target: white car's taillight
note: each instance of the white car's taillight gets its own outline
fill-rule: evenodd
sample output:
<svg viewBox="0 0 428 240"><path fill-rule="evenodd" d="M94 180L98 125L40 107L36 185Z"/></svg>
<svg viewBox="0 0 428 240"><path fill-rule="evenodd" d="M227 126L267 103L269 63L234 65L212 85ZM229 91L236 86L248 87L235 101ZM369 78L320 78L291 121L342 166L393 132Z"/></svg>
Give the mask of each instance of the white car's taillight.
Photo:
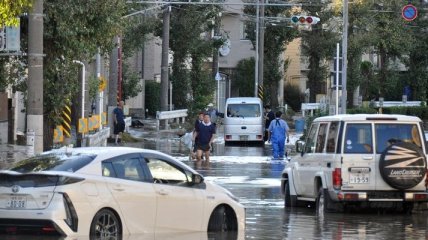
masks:
<svg viewBox="0 0 428 240"><path fill-rule="evenodd" d="M63 201L66 214L66 219L64 219L64 220L69 227L75 232L77 232L78 224L78 217L74 207L71 201L71 200L67 194L68 193L62 193L63 197Z"/></svg>

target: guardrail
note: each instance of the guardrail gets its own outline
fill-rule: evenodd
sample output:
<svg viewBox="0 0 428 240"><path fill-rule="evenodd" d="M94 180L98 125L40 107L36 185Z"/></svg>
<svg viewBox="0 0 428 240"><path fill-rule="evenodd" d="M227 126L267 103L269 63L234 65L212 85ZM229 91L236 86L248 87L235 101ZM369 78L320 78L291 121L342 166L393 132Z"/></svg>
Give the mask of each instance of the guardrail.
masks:
<svg viewBox="0 0 428 240"><path fill-rule="evenodd" d="M165 129L168 129L169 127L169 119L176 119L177 123L180 123L180 119L182 119L182 123L186 122L185 121L185 118L188 116L187 109L180 109L182 110L164 111L157 111L156 114L156 130L159 131L160 126L160 122L161 120L165 120Z"/></svg>
<svg viewBox="0 0 428 240"><path fill-rule="evenodd" d="M399 101L383 101L382 106L384 108L400 106L421 106L421 101L405 101L407 102ZM309 111L311 116L313 116L314 109L315 110L320 109L324 106L323 105L322 103L302 103L301 106L302 116L305 117L306 113L306 111ZM373 107L379 108L380 106L380 102L378 101L374 101L373 103Z"/></svg>
<svg viewBox="0 0 428 240"><path fill-rule="evenodd" d="M302 103L301 106L302 116L305 117L306 113L306 111L310 111L310 115L313 116L314 109L315 110L319 109L321 108L321 104L319 103Z"/></svg>
<svg viewBox="0 0 428 240"><path fill-rule="evenodd" d="M407 102L399 101L383 101L383 106L381 106L385 108L389 107L404 106L421 106L421 101L405 101ZM379 101L375 101L374 104L375 107L380 107L380 103Z"/></svg>

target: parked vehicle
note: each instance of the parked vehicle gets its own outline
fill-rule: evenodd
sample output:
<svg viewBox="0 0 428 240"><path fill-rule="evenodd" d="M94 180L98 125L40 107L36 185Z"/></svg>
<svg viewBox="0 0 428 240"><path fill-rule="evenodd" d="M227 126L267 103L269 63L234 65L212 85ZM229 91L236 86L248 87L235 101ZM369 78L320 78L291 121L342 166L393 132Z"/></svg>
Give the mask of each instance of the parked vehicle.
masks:
<svg viewBox="0 0 428 240"><path fill-rule="evenodd" d="M0 233L37 233L72 236L93 236L97 239L113 239L118 236L133 234L180 231L237 232L245 229L245 209L228 190L209 182L205 182L203 176L186 165L170 156L157 151L135 148L106 147L102 148L79 148L51 151L19 162L9 169L0 171Z"/></svg>
<svg viewBox="0 0 428 240"><path fill-rule="evenodd" d="M291 160L282 173L281 189L285 196L285 207L293 207L307 201L315 203L318 214L330 211L341 211L351 205L358 207L368 206L381 208L386 207L400 207L404 211L410 212L416 202L428 202L427 153L427 146L424 134L422 122L419 118L410 116L373 114L360 114L358 115L340 115L321 117L314 120L311 126L305 142L300 141L296 143L299 154Z"/></svg>
<svg viewBox="0 0 428 240"><path fill-rule="evenodd" d="M224 139L226 143L230 142L249 141L254 141L258 142L263 143L264 127L263 107L261 99L253 97L240 97L236 98L228 98L226 102L225 108L224 125Z"/></svg>

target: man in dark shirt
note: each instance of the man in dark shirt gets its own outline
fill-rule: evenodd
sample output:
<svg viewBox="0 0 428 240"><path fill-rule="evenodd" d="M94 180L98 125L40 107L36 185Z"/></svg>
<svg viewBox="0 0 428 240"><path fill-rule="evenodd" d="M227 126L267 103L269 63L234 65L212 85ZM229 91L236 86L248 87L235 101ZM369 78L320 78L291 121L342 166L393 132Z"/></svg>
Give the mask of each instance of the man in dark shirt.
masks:
<svg viewBox="0 0 428 240"><path fill-rule="evenodd" d="M212 144L215 138L216 130L216 129L215 125L211 123L209 113L205 113L203 117L203 122L199 124L198 125L195 132L194 139L197 139L196 143L197 153L197 160L201 162L202 156L203 152L204 153L206 161L210 161L209 160L210 149L212 148Z"/></svg>
<svg viewBox="0 0 428 240"><path fill-rule="evenodd" d="M268 139L268 129L270 125L271 121L275 119L275 114L271 109L269 105L265 105L265 118L264 116L265 122L265 130L264 141L267 141Z"/></svg>
<svg viewBox="0 0 428 240"><path fill-rule="evenodd" d="M120 138L121 140L121 135L124 131L125 127L124 115L123 111L124 101L120 101L118 105L113 111L113 120L114 126L115 144L117 145L119 141Z"/></svg>
<svg viewBox="0 0 428 240"><path fill-rule="evenodd" d="M195 121L194 125L193 134L193 146L192 155L192 159L196 159L197 146L196 141L197 143L198 139L196 136L196 129L197 129L199 124L203 122L204 114L204 112L199 112L198 117Z"/></svg>

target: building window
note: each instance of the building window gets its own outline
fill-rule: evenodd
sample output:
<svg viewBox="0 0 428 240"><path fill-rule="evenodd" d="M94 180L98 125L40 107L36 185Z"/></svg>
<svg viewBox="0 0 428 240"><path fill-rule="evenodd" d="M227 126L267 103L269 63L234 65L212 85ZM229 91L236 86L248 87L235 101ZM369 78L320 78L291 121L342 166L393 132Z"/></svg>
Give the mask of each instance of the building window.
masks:
<svg viewBox="0 0 428 240"><path fill-rule="evenodd" d="M249 26L248 27L248 22L245 21L241 21L240 24L241 25L240 30L240 39L243 40L249 40L248 33L247 33Z"/></svg>

